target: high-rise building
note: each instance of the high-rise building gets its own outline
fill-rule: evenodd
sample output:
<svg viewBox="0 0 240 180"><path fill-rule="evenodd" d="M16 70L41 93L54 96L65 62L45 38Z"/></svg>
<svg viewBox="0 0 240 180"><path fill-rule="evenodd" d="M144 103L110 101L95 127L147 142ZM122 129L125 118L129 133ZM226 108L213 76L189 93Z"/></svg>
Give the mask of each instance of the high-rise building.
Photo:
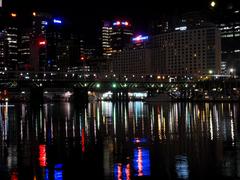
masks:
<svg viewBox="0 0 240 180"><path fill-rule="evenodd" d="M19 70L32 70L31 61L31 52L30 48L31 40L31 31L28 29L23 29L25 30L21 32L19 36L19 44L18 51L19 57L18 55Z"/></svg>
<svg viewBox="0 0 240 180"><path fill-rule="evenodd" d="M151 56L152 50L150 46L151 41L150 41L148 36L137 35L139 36L132 38L132 42L131 43L128 47L121 51L113 54L112 58L111 67L111 71L112 71L117 74L122 74L126 75L130 74L134 75L135 74L150 74L151 72Z"/></svg>
<svg viewBox="0 0 240 180"><path fill-rule="evenodd" d="M124 48L128 46L131 41L131 39L133 35L132 26L129 21L122 21L118 20L113 22L112 27L111 44L113 53L116 52L122 51Z"/></svg>
<svg viewBox="0 0 240 180"><path fill-rule="evenodd" d="M109 57L114 53L121 51L126 47L127 47L131 40L133 34L132 27L132 26L129 21L123 20L117 20L115 21L104 21L104 23L102 27L101 39L102 43L102 55L105 57Z"/></svg>
<svg viewBox="0 0 240 180"><path fill-rule="evenodd" d="M239 10L229 9L225 17L221 19L218 25L219 29L221 32L222 52L222 60L227 63L226 64L228 70L233 68L236 72L236 74L240 74L240 25L240 17L239 19L240 12Z"/></svg>
<svg viewBox="0 0 240 180"><path fill-rule="evenodd" d="M218 74L220 73L221 53L221 48L220 33L217 28L213 26L208 27L204 27L196 29L192 29L188 30L186 26L178 28L173 32L157 35L152 38L152 71L155 73L159 73L177 75L202 75L207 74L210 70L214 72L212 73Z"/></svg>
<svg viewBox="0 0 240 180"><path fill-rule="evenodd" d="M6 51L5 47L6 49L5 35L5 31L3 30L1 30L0 35L0 70L3 70L5 67L5 59L6 61L5 56Z"/></svg>
<svg viewBox="0 0 240 180"><path fill-rule="evenodd" d="M108 21L104 21L103 23L104 23L102 27L101 34L102 50L102 54L103 56L108 58L108 57L112 55L112 44L111 46L112 38L111 39L112 31L112 23Z"/></svg>
<svg viewBox="0 0 240 180"><path fill-rule="evenodd" d="M5 35L6 47L5 56L6 60L5 61L7 67L11 70L17 70L19 69L18 58L18 31L17 14L15 13L10 13L8 17L8 21L5 27Z"/></svg>
<svg viewBox="0 0 240 180"><path fill-rule="evenodd" d="M207 74L210 72L217 74L221 74L221 50L220 33L215 26L211 26L188 30L186 26L181 27L176 27L174 31L152 36L151 38L147 38L147 36L139 36L133 39L134 41L147 40L149 41L149 45L145 46L139 46L140 48L133 46L120 52L115 54L112 59L113 68L113 72L122 74L129 73L140 74L144 73L165 74L178 76L193 75L198 76Z"/></svg>

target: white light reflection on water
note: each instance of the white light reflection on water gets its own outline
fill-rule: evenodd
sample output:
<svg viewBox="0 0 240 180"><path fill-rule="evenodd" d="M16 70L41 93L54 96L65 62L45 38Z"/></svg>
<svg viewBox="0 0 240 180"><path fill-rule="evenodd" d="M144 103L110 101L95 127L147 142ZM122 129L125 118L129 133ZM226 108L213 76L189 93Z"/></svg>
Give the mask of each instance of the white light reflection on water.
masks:
<svg viewBox="0 0 240 180"><path fill-rule="evenodd" d="M18 167L23 164L20 160L24 159L24 163L28 166L33 166L32 161L35 151L39 149L38 145L46 145L46 149L42 148L42 155L37 154L36 160L41 157L42 163L37 165L46 170L46 174L49 174L49 179L54 178L54 165L59 161L51 162L51 167L45 166L45 160L47 156L49 161L53 160L56 153L60 159L63 157L67 159L70 156L83 166L88 163L88 159L83 159L89 155L97 163L94 158L101 158L101 163L103 167L97 168L98 170L102 168L105 174L112 177L117 172L116 176L122 179L126 179L131 178L128 174L139 176L151 175L162 178L157 179L168 179L167 173L175 174L177 179L195 179L197 175L202 174L206 176L208 169L216 168L215 164L219 165L218 176L222 175L232 177L239 173L239 153L237 148L239 131L237 124L239 117L239 104L226 103L220 104L208 103L204 104L184 103L162 103L151 105L140 102L121 103L115 104L111 102L99 102L99 104L88 106L87 110L77 110L68 108L62 112L63 104L46 105L43 109L43 114L37 109L34 116L28 114L26 107L21 105L13 108L19 108L13 111L5 106L1 106L1 136L11 143L6 145L6 151L1 147L1 163L10 168ZM48 140L51 131L54 130L54 140L45 142L42 138L43 128ZM78 138L78 144L69 141L67 149L64 143L65 139L69 140ZM99 144L91 144L93 138L97 139ZM16 141L21 139L18 150L15 145ZM55 177L61 179L61 172ZM38 125L33 123L38 118ZM114 171L114 165L116 165L118 170ZM212 156L212 152L216 153L216 156ZM58 150L53 152L53 147ZM38 136L34 136L37 130ZM77 133L75 138L73 133ZM94 166L91 166L94 172Z"/></svg>

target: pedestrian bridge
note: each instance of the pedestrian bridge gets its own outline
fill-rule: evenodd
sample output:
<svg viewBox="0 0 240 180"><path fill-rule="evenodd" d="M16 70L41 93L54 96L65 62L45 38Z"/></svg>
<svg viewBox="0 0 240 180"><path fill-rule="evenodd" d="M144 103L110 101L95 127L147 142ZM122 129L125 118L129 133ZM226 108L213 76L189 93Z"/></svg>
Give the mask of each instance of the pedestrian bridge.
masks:
<svg viewBox="0 0 240 180"><path fill-rule="evenodd" d="M27 88L34 92L42 93L43 89L60 88L69 89L79 93L83 93L86 91L90 91L103 92L110 91L123 94L126 96L127 92L147 91L149 95L157 93L167 93L172 96L192 97L207 94L220 96L225 95L235 95L239 96L240 84L240 79L235 76L209 75L203 76L186 76L182 77L176 76L153 74L127 75L115 74L81 73L47 72L36 72L0 71L0 90L6 90L20 91Z"/></svg>

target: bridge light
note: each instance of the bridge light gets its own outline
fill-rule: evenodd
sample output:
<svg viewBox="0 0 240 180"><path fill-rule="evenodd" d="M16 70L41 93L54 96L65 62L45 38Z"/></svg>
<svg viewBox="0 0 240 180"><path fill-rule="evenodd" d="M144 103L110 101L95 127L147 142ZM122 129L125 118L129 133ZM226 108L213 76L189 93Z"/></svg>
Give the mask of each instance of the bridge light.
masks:
<svg viewBox="0 0 240 180"><path fill-rule="evenodd" d="M98 82L96 85L97 88L100 88L100 84Z"/></svg>
<svg viewBox="0 0 240 180"><path fill-rule="evenodd" d="M10 13L11 17L15 18L17 15L16 13L11 13L11 15Z"/></svg>
<svg viewBox="0 0 240 180"><path fill-rule="evenodd" d="M127 84L124 84L124 87L127 87Z"/></svg>
<svg viewBox="0 0 240 180"><path fill-rule="evenodd" d="M116 83L113 83L112 86L114 88L118 87L117 86Z"/></svg>
<svg viewBox="0 0 240 180"><path fill-rule="evenodd" d="M161 79L161 76L157 76L157 79Z"/></svg>

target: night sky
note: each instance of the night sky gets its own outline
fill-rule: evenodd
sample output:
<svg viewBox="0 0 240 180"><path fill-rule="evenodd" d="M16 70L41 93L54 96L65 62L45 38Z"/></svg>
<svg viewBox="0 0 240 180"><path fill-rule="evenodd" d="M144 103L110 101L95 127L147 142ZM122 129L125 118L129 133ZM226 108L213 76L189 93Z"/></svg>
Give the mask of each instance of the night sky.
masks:
<svg viewBox="0 0 240 180"><path fill-rule="evenodd" d="M111 0L113 1L107 0L7 0L3 1L3 5L15 9L24 10L24 12L29 11L33 9L43 11L45 11L57 16L63 16L68 21L72 23L74 28L80 33L86 36L86 39L90 39L93 41L94 38L90 36L96 36L97 27L98 27L101 20L114 18L121 17L129 19L134 23L136 31L146 31L149 20L156 19L163 15L178 15L185 12L189 11L200 10L205 10L209 8L210 0ZM239 0L216 0L217 6L221 12L221 8L228 6L232 3L235 6L239 6Z"/></svg>

